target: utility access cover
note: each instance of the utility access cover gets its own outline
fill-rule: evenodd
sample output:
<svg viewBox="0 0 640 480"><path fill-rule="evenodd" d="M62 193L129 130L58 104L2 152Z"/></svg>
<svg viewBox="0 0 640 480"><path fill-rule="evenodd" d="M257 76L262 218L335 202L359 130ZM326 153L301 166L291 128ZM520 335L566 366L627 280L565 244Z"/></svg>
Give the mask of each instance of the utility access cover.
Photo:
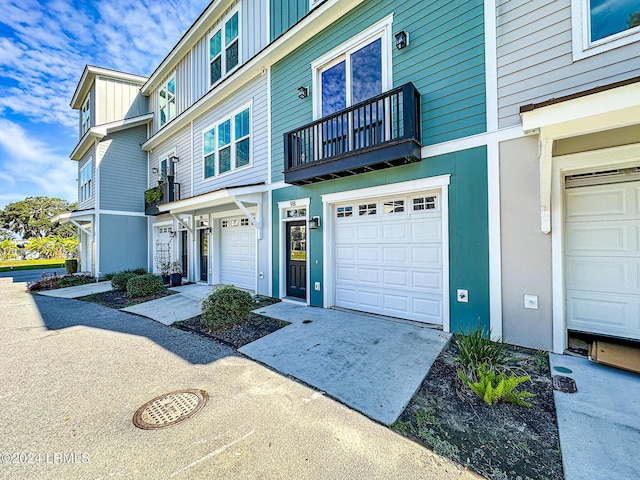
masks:
<svg viewBox="0 0 640 480"><path fill-rule="evenodd" d="M176 424L192 416L202 409L206 402L208 396L205 391L190 389L192 390L182 390L169 393L162 395L151 400L138 409L133 418L134 425L142 429L157 429L162 428Z"/></svg>
<svg viewBox="0 0 640 480"><path fill-rule="evenodd" d="M553 385L554 389L560 391L564 393L577 393L577 387L576 383L574 379L566 376L557 375L553 377Z"/></svg>

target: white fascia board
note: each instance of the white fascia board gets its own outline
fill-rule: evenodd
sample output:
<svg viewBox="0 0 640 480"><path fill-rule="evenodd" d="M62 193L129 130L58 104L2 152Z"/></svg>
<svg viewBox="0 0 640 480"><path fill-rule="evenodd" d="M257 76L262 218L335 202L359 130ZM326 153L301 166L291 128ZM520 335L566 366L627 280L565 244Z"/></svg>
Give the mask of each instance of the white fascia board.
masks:
<svg viewBox="0 0 640 480"><path fill-rule="evenodd" d="M71 109L80 109L85 98L96 76L101 76L136 83L142 85L147 81L147 77L137 75L99 67L87 65L84 70L70 103Z"/></svg>
<svg viewBox="0 0 640 480"><path fill-rule="evenodd" d="M242 201L242 197L258 193L269 191L265 185L254 185L254 186L231 188L226 188L205 194L161 205L159 207L160 212L180 213L184 213L196 210L229 203L235 204L235 199Z"/></svg>
<svg viewBox="0 0 640 480"><path fill-rule="evenodd" d="M106 132L102 132L96 127L91 127L83 136L70 155L70 159L73 160L80 161L89 148L93 145L96 139L101 140L106 134Z"/></svg>
<svg viewBox="0 0 640 480"><path fill-rule="evenodd" d="M151 151L170 136L213 107L236 92L257 76L266 74L270 66L297 49L305 42L335 22L364 1L360 0L343 1L337 0L328 0L303 19L246 63L241 66L231 75L225 78L220 84L210 91L185 111L158 131L155 135L142 145L143 150Z"/></svg>
<svg viewBox="0 0 640 480"><path fill-rule="evenodd" d="M200 39L222 16L225 12L232 4L234 0L220 0L212 2L208 6L190 28L182 37L148 79L141 89L141 93L146 96L149 96L163 78L176 67L182 59Z"/></svg>
<svg viewBox="0 0 640 480"><path fill-rule="evenodd" d="M533 132L550 127L556 127L574 122L587 120L588 123L592 123L591 127L586 126L582 127L584 133L623 126L625 121L621 116L626 117L636 115L636 121L630 123L637 123L638 113L640 109L640 83L631 84L542 107L526 112L521 113L523 129L525 133ZM566 130L568 135L582 134L574 127Z"/></svg>
<svg viewBox="0 0 640 480"><path fill-rule="evenodd" d="M56 222L62 224L68 223L72 221L92 221L95 214L96 213L94 209L90 210L68 212L64 212L57 214L51 218L51 221L55 223Z"/></svg>
<svg viewBox="0 0 640 480"><path fill-rule="evenodd" d="M106 134L109 134L123 130L148 124L150 122L154 119L153 113L148 113L148 114L127 118L126 119L106 124L100 126L100 128L104 128Z"/></svg>
<svg viewBox="0 0 640 480"><path fill-rule="evenodd" d="M364 188L356 190L351 190L322 195L321 194L322 202L331 204L339 202L357 200L363 198L370 198L387 196L402 193L406 194L444 187L450 185L450 174L443 175L396 183Z"/></svg>

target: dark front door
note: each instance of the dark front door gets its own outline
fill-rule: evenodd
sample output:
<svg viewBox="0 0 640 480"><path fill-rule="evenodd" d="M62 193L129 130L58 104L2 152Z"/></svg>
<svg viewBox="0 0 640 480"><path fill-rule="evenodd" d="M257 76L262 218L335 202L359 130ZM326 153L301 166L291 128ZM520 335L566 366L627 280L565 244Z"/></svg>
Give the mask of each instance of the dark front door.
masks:
<svg viewBox="0 0 640 480"><path fill-rule="evenodd" d="M209 247L208 245L209 237L207 229L199 229L200 263L200 280L206 282L208 281L208 253Z"/></svg>
<svg viewBox="0 0 640 480"><path fill-rule="evenodd" d="M181 230L181 240L180 244L181 252L182 276L184 278L188 278L188 232L185 230Z"/></svg>
<svg viewBox="0 0 640 480"><path fill-rule="evenodd" d="M286 295L306 299L306 221L294 221L287 223L286 229L286 246L287 250L286 254L287 286Z"/></svg>

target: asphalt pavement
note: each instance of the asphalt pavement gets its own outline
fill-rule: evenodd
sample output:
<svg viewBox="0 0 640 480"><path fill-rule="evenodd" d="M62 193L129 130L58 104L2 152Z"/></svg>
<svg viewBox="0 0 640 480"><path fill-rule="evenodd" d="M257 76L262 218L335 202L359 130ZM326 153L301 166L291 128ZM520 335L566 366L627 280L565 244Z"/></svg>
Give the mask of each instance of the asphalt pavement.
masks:
<svg viewBox="0 0 640 480"><path fill-rule="evenodd" d="M3 342L0 357L0 478L7 479L205 478L332 479L451 479L479 477L320 393L235 353L232 349L145 318L78 300L32 295L25 291L25 284L0 278L0 334ZM140 430L131 422L136 410L154 397L180 389L197 389L207 392L208 400L203 409L183 422L159 430Z"/></svg>

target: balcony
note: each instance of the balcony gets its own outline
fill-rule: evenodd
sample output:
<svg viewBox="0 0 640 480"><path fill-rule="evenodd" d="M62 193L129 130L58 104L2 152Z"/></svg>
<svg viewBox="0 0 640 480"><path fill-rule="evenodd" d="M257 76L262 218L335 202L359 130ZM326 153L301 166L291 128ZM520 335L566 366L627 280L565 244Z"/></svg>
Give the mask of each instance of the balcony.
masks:
<svg viewBox="0 0 640 480"><path fill-rule="evenodd" d="M180 199L180 183L174 183L171 178L167 181L144 192L145 206L145 215L156 215L160 214L158 206L160 205L175 201Z"/></svg>
<svg viewBox="0 0 640 480"><path fill-rule="evenodd" d="M284 135L284 174L285 182L296 185L302 185L413 163L421 160L420 123L420 95L411 82L353 106L317 120Z"/></svg>

